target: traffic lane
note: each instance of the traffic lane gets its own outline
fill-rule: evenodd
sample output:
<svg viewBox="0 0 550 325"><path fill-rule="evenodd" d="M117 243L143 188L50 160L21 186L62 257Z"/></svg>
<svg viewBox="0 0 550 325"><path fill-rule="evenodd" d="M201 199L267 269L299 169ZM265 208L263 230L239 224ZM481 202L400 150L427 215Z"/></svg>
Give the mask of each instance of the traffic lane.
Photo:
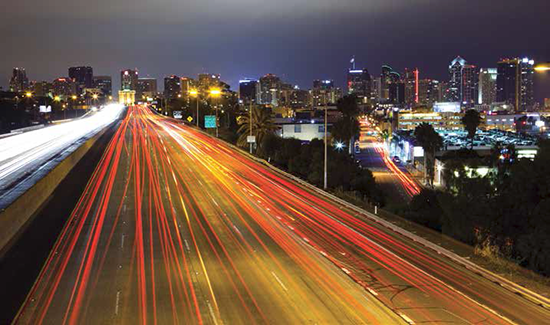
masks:
<svg viewBox="0 0 550 325"><path fill-rule="evenodd" d="M425 292L420 292L427 284L420 284L412 280L405 282L394 274L392 278L387 279L381 283L377 280L372 282L362 279L359 281L371 284L371 288L381 289L381 294L387 294L391 301L387 300L397 311L406 309L409 317L414 316L413 320L418 321L457 321L458 317L454 315L452 305L457 304L453 301L448 300L446 305L442 305L435 299L428 297L424 297ZM306 208L294 201L284 207L283 209L289 210L287 214L295 229L300 229L302 234L307 233L307 229L301 228L296 219L308 219L308 216L302 216L302 218L298 218ZM386 278L389 273L388 268L384 269L379 267L368 260L369 265L368 269L379 268L375 273L375 278ZM258 197L269 201L269 197L279 197L285 195L277 192L277 188L269 188L267 191ZM316 227L309 230L311 230L303 240L309 243L320 233L327 231ZM335 240L336 234L328 234L326 242L319 245L324 248L324 254L331 250L327 249ZM484 316L477 316L471 319L473 323L495 315L486 312ZM342 250L333 253L327 258L343 261L340 257ZM481 309L476 304L466 300L465 304L468 308ZM343 254L354 259L358 257L357 252L350 252ZM451 294L453 299L456 299L456 295L453 291L446 294ZM438 286L442 283L432 283L431 286ZM255 179L252 177L247 177L243 176L244 179ZM311 213L310 219L314 218L315 213ZM412 301L415 308L409 308ZM454 312L463 312L463 309L455 310ZM281 211L279 215L285 215L285 211ZM276 205L270 208L275 212ZM344 260L346 266L350 261ZM407 289L407 293L400 293ZM390 260L395 257L390 256ZM484 311L481 307L482 314Z"/></svg>
<svg viewBox="0 0 550 325"><path fill-rule="evenodd" d="M293 242L292 238L287 238L278 244L272 239L278 233L289 230L281 229L270 229L277 224L265 223L274 217L258 215L270 213L260 205L257 200L250 200L246 194L239 194L243 183L232 182L233 177L217 166L213 164L206 168L214 172L210 174L205 170L201 169L193 171L188 175L212 175L201 180L187 180L184 184L195 184L199 182L202 187L194 189L194 193L205 191L207 197L201 200L196 200L204 203L213 202L210 207L219 209L218 214L227 215L227 230L234 230L234 236L240 236L253 251L252 255L257 256L262 260L261 264L269 264L264 267L264 277L270 278L276 288L281 286L286 293L293 292L303 292L299 299L290 297L293 303L286 302L287 308L304 306L285 313L289 315L298 314L312 314L308 317L299 320L315 319L325 322L345 321L343 316L351 314L348 307L340 302L341 298L332 296L332 302L327 305L327 299L311 300L318 295L323 296L327 289L309 279L319 280L318 276L304 274L289 257L280 247L286 242L287 246ZM259 305L272 306L267 309L276 310L273 306L275 301L268 301L264 304L259 301ZM294 283L293 279L301 279L308 282L306 291L300 281ZM179 166L200 166L200 163L186 163ZM247 259L238 259L244 261L243 270L247 270L246 265L251 262ZM336 283L340 282L341 274L331 280ZM245 276L245 278L255 279L263 277L253 276ZM266 289L258 285L259 294ZM257 297L273 297L270 295L261 294ZM301 249L295 249L294 254L300 254ZM377 309L371 308L370 313L381 308L377 305ZM348 293L356 291L350 289L343 290ZM334 309L338 304L340 309ZM355 322L365 320L355 319ZM270 231L269 236L264 232ZM317 265L318 261L310 264ZM285 248L291 250L293 246ZM325 308L318 308L324 304ZM308 253L307 258L312 259ZM296 290L290 290L293 286ZM229 248L231 243L226 244ZM225 191L220 189L225 187ZM324 311L319 315L314 315ZM262 224L263 228L258 225Z"/></svg>
<svg viewBox="0 0 550 325"><path fill-rule="evenodd" d="M428 274L442 280L445 283L503 315L523 323L533 323L533 319L543 323L550 316L547 310L540 307L502 287L487 280L429 249L422 246L388 229L373 222L369 219L341 206L342 210L347 210L347 215L335 216L340 220L364 235L368 238L374 240L385 248L395 253ZM323 201L327 199L316 193L311 193ZM325 210L334 212L335 208L331 205ZM299 192L298 196L303 200L305 196ZM308 200L308 204L312 205L316 203ZM357 219L363 222L358 225Z"/></svg>

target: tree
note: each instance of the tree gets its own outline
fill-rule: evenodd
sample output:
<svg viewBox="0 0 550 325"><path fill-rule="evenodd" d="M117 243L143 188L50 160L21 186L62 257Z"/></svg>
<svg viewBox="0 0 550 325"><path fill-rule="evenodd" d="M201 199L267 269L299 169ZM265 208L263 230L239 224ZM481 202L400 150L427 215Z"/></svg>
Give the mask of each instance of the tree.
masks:
<svg viewBox="0 0 550 325"><path fill-rule="evenodd" d="M435 158L435 153L438 149L442 147L443 141L440 135L433 129L432 125L426 123L422 123L417 126L414 132L415 137L424 150L424 160L425 176L427 184L433 187L434 172Z"/></svg>
<svg viewBox="0 0 550 325"><path fill-rule="evenodd" d="M237 144L242 147L248 146L247 138L250 134L250 126L252 125L252 135L256 137L256 143L262 144L264 137L275 132L277 130L277 126L273 122L271 115L271 110L263 108L253 107L251 116L252 118L252 124L250 120L250 114L246 114L241 116L238 121L239 127L238 132L240 136L239 137Z"/></svg>
<svg viewBox="0 0 550 325"><path fill-rule="evenodd" d="M479 112L473 109L469 109L462 118L461 120L468 135L467 135L470 141L470 149L474 148L473 147L473 143L474 139L477 129L481 122L481 118Z"/></svg>
<svg viewBox="0 0 550 325"><path fill-rule="evenodd" d="M360 130L359 126L359 122L357 120L357 116L359 115L360 111L359 107L357 103L357 99L355 95L348 95L340 99L337 104L338 111L342 113L342 118L337 122L335 124L331 133L331 134L335 139L348 142L348 147L351 153L353 145L353 141L354 137L358 136Z"/></svg>

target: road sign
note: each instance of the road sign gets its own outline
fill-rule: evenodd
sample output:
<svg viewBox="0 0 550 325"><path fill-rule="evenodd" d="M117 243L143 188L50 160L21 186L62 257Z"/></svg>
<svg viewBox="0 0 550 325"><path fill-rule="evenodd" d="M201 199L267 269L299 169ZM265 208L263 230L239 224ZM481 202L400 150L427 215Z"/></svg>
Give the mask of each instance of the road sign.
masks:
<svg viewBox="0 0 550 325"><path fill-rule="evenodd" d="M193 117L189 116L187 119L189 123L190 121L190 124L193 120Z"/></svg>
<svg viewBox="0 0 550 325"><path fill-rule="evenodd" d="M177 119L182 119L183 113L182 115L182 111L173 111L173 117Z"/></svg>
<svg viewBox="0 0 550 325"><path fill-rule="evenodd" d="M216 128L217 125L216 120L216 116L212 115L206 115L205 117L204 115L205 127L206 128Z"/></svg>
<svg viewBox="0 0 550 325"><path fill-rule="evenodd" d="M247 143L256 143L256 137L254 136L247 136Z"/></svg>

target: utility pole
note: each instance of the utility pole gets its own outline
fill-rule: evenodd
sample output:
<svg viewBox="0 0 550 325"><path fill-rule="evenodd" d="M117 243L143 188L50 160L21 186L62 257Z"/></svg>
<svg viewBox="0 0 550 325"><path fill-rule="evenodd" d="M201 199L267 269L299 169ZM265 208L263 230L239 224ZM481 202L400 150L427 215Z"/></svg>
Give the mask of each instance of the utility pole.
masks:
<svg viewBox="0 0 550 325"><path fill-rule="evenodd" d="M249 122L250 136L254 135L253 134L252 129L253 125L252 120L252 112L253 104L252 106L253 101L251 99L250 101L249 118ZM254 143L250 142L250 154L252 154L253 148L253 144Z"/></svg>
<svg viewBox="0 0 550 325"><path fill-rule="evenodd" d="M327 165L328 159L328 138L327 127L328 107L326 102L326 98L327 97L323 96L324 100L325 115L324 116L324 189L326 190L328 187L328 163Z"/></svg>
<svg viewBox="0 0 550 325"><path fill-rule="evenodd" d="M197 118L196 125L198 129L199 127L199 97L197 92L196 101L196 120Z"/></svg>

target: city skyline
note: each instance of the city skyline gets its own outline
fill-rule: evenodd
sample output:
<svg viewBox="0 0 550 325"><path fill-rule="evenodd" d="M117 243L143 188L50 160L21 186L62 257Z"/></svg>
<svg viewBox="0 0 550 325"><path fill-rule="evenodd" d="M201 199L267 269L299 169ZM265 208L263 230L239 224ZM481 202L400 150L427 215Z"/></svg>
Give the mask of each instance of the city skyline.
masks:
<svg viewBox="0 0 550 325"><path fill-rule="evenodd" d="M138 68L141 76L149 76L159 79L169 75L196 75L202 72L219 73L235 90L239 80L245 77L259 77L267 73L273 73L303 88L309 88L313 79L334 79L337 86L343 86L349 59L355 54L358 66L367 68L373 74L378 74L381 65L388 64L400 72L407 67L418 67L422 77L446 80L448 63L458 54L479 67L492 68L503 57L531 57L538 62L550 60L550 47L544 43L530 40L540 40L550 31L550 27L538 23L545 19L543 1L530 1L528 5L517 5L512 1L501 1L498 7L487 1L466 7L458 1L449 1L444 4L421 0L412 5L398 0L385 4L366 3L352 0L343 2L337 7L324 2L312 4L301 1L293 4L286 1L276 3L239 1L230 6L215 2L178 4L170 1L162 1L153 8L147 3L127 4L123 1L114 7L102 1L93 6L85 4L76 5L63 0L58 0L44 8L30 0L9 7L0 15L5 36L4 43L9 50L0 64L0 75L8 76L14 66L24 66L33 80L53 80L69 66L91 65L97 74L114 76L113 84L118 85L118 71L128 68ZM213 14L206 9L211 4L218 9ZM0 83L5 88L8 82L4 76ZM30 20L25 24L17 24L22 19Z"/></svg>

